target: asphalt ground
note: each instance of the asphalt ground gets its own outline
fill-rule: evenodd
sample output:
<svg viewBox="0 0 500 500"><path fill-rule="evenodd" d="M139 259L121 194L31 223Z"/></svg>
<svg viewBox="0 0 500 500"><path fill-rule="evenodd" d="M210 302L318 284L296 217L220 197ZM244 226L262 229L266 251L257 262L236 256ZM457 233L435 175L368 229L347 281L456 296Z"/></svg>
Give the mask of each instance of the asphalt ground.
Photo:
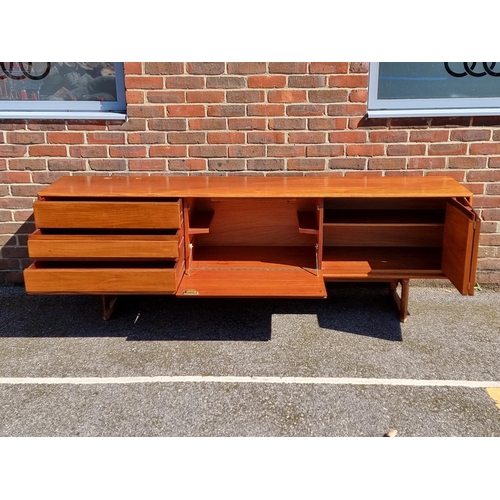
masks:
<svg viewBox="0 0 500 500"><path fill-rule="evenodd" d="M472 297L464 297L450 287L410 286L409 320L402 325L385 284L329 284L328 300L264 300L178 298L167 296L120 297L114 316L107 323L101 319L100 298L93 296L28 296L22 287L0 287L0 436L245 436L336 437L381 436L395 428L399 437L422 436L500 436L500 410L494 401L500 386L500 291L480 290Z"/></svg>

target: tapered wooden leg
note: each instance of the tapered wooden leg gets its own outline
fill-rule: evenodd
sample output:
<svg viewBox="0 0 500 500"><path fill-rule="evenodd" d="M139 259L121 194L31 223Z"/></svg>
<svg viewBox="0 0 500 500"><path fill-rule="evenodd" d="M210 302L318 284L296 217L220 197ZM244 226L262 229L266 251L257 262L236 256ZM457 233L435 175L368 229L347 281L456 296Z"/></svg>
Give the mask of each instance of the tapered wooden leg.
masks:
<svg viewBox="0 0 500 500"><path fill-rule="evenodd" d="M109 320L114 311L118 296L102 295L102 316L105 321Z"/></svg>
<svg viewBox="0 0 500 500"><path fill-rule="evenodd" d="M409 314L408 310L409 290L409 279L402 279L404 280L394 281L390 282L390 291L395 301L400 313L400 322L405 323ZM397 287L400 282L401 284L401 297L397 293Z"/></svg>

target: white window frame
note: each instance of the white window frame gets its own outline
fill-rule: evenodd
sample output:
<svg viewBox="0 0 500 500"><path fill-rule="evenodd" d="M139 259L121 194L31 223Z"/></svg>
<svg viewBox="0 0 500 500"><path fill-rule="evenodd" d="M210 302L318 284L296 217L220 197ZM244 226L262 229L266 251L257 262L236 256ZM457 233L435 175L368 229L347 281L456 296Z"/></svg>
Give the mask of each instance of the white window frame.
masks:
<svg viewBox="0 0 500 500"><path fill-rule="evenodd" d="M117 101L14 101L0 100L0 119L4 120L13 119L66 119L89 120L126 120L126 107L123 63L119 62L115 62L117 97Z"/></svg>
<svg viewBox="0 0 500 500"><path fill-rule="evenodd" d="M367 113L369 118L428 117L476 116L500 116L500 91L498 98L444 98L422 99L380 99L377 97L378 93L379 73L379 63L369 63L368 102L368 108Z"/></svg>

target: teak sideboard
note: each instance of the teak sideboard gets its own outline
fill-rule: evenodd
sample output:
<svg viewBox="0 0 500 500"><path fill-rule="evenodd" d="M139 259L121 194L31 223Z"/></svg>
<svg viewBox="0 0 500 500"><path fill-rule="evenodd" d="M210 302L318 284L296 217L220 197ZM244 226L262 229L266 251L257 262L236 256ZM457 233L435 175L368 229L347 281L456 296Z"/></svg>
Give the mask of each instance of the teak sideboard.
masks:
<svg viewBox="0 0 500 500"><path fill-rule="evenodd" d="M472 207L472 192L450 177L405 177L355 178L319 177L119 176L67 176L41 190L34 204L35 231L28 239L29 256L35 261L24 272L26 291L32 294L97 294L103 296L103 316L107 319L111 314L115 297L121 294L173 294L184 297L232 297L323 298L327 296L325 281L386 281L399 307L401 321L405 321L408 313L409 279L449 279L462 295L474 294L480 220Z"/></svg>

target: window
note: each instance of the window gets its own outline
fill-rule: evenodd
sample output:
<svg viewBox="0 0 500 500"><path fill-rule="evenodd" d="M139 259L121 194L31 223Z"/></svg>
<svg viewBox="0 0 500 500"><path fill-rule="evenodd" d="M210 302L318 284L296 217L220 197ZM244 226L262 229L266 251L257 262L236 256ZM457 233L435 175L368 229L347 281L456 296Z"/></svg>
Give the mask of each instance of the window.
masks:
<svg viewBox="0 0 500 500"><path fill-rule="evenodd" d="M500 115L500 63L490 62L486 63L478 62L459 63L455 62L382 62L378 63L370 63L369 76L368 117L420 117L453 116Z"/></svg>
<svg viewBox="0 0 500 500"><path fill-rule="evenodd" d="M111 62L0 62L0 119L18 118L25 119L125 119L125 96L123 63Z"/></svg>

